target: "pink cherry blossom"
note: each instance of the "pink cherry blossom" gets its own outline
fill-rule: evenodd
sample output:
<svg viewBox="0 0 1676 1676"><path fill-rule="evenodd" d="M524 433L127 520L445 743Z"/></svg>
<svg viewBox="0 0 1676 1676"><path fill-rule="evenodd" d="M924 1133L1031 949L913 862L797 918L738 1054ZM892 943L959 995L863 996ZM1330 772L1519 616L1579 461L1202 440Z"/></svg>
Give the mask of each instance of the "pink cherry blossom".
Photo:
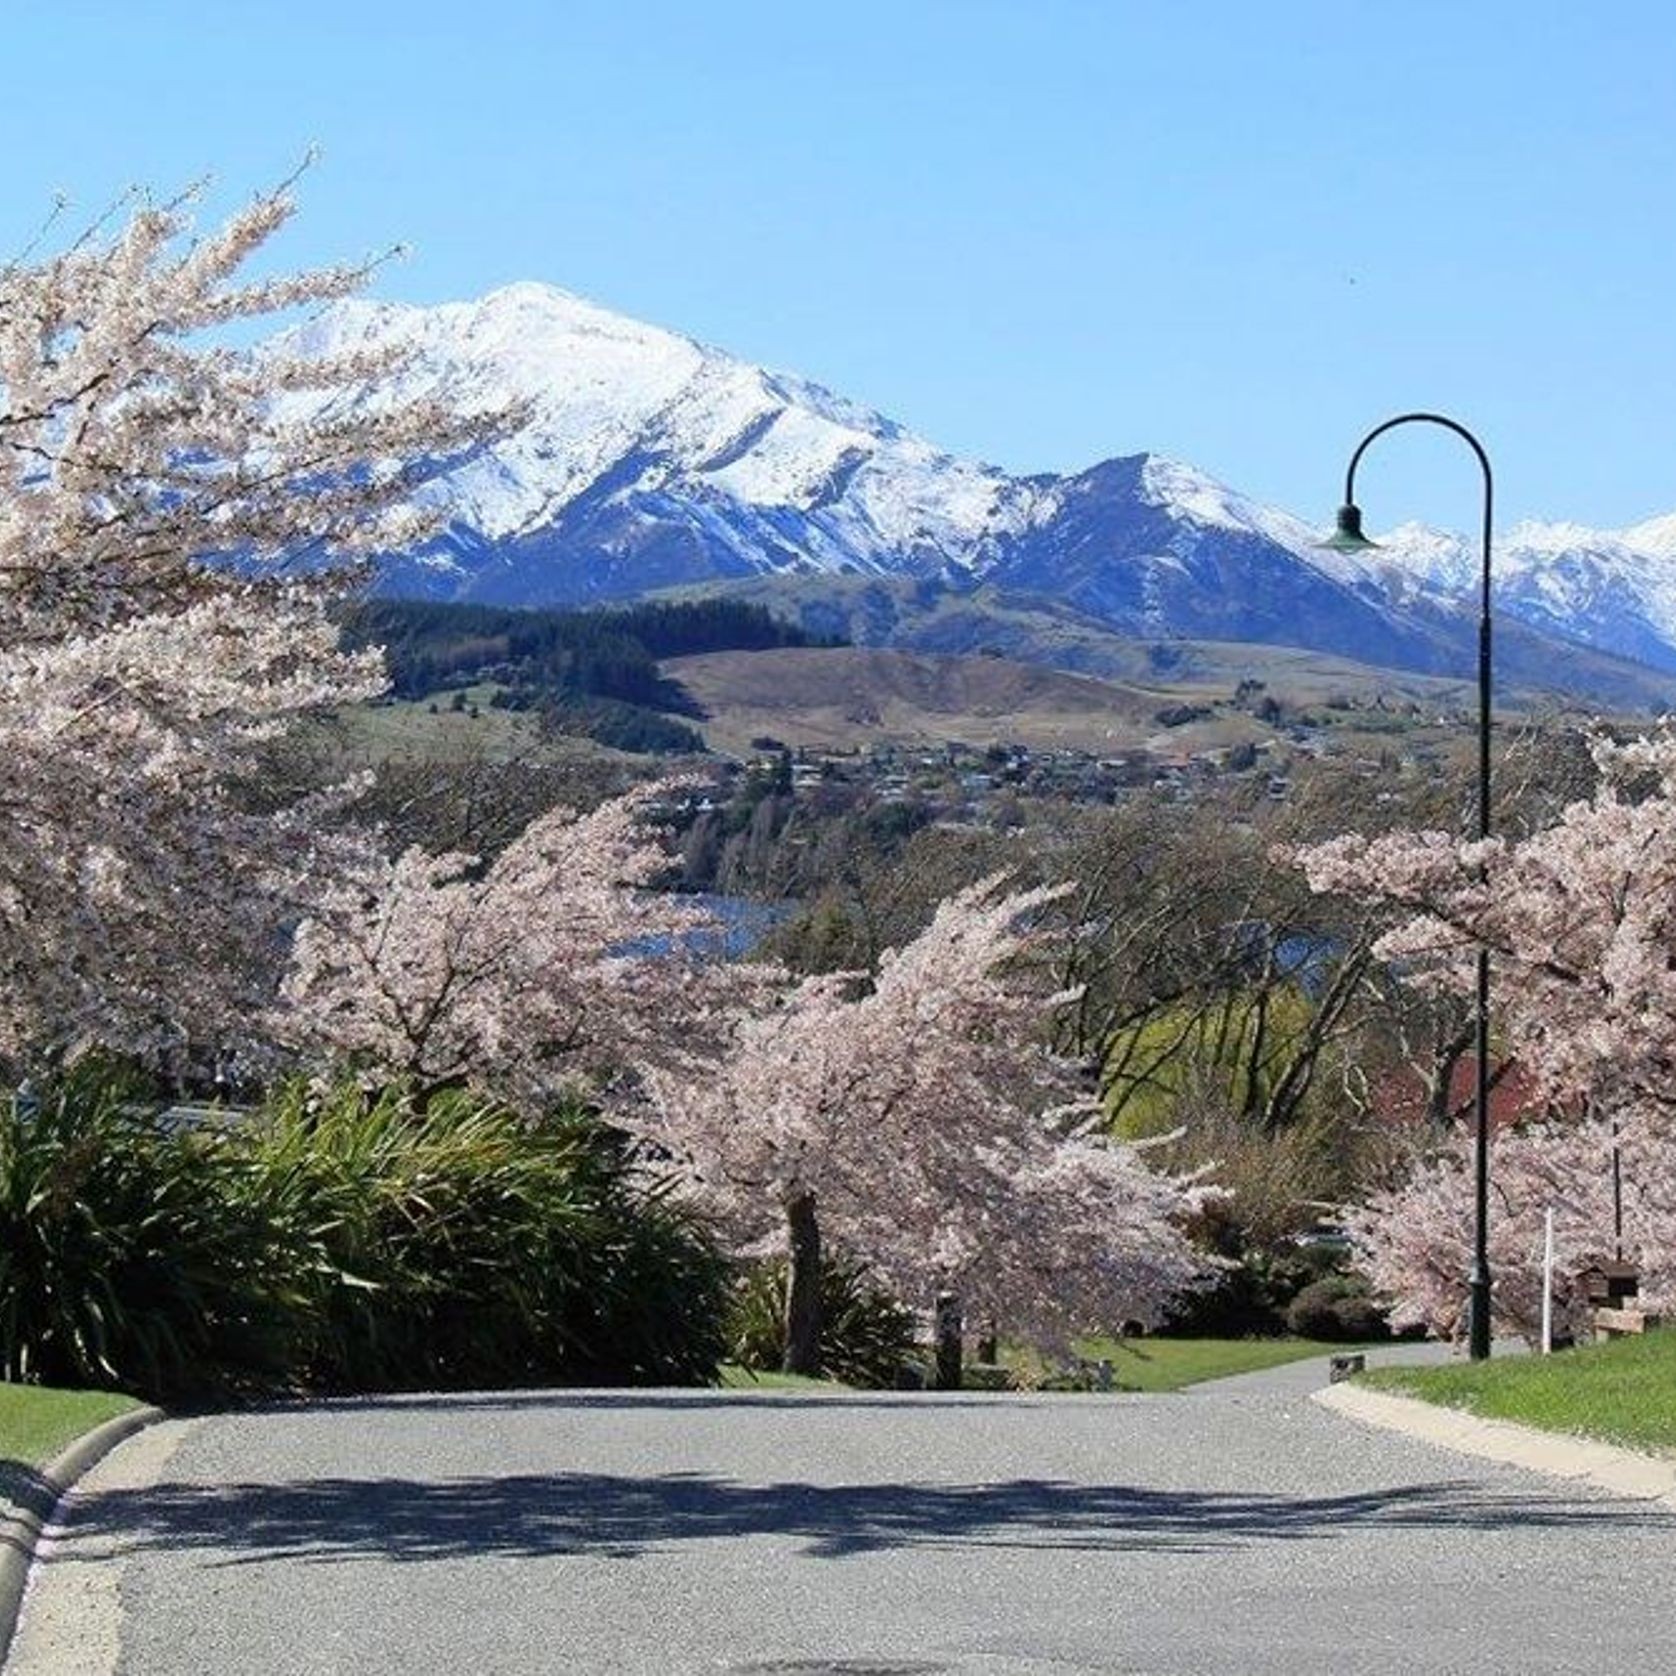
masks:
<svg viewBox="0 0 1676 1676"><path fill-rule="evenodd" d="M275 1031L298 1048L349 1061L380 1078L399 1077L420 1085L471 1082L514 1100L538 1100L566 1082L605 1076L640 1062L688 1066L711 1039L732 1027L733 1010L774 982L769 970L726 965L692 951L692 939L710 927L710 916L680 897L648 888L669 861L645 819L672 790L654 784L608 802L586 816L559 808L538 819L488 866L462 854L434 856L414 847L391 861L376 860L328 891L298 931Z"/></svg>
<svg viewBox="0 0 1676 1676"><path fill-rule="evenodd" d="M112 234L95 230L53 255L0 266L0 801L0 1056L76 1051L96 1042L169 1060L243 1038L269 995L287 927L321 883L362 862L364 846L326 820L328 799L261 816L253 748L300 713L373 694L383 683L378 657L343 654L327 614L333 591L295 571L296 557L346 554L412 533L409 460L446 458L474 445L479 433L422 402L345 407L337 398L394 368L393 355L282 356L234 347L219 328L343 296L364 273L339 269L248 283L239 270L293 213L284 191L261 196L217 231L194 238L186 203L140 204Z"/></svg>
<svg viewBox="0 0 1676 1676"><path fill-rule="evenodd" d="M1462 844L1434 832L1341 838L1302 853L1300 860L1314 888L1347 892L1387 906L1393 922L1378 950L1418 985L1465 991L1480 940L1492 951L1495 1043L1532 1081L1551 1119L1497 1137L1492 1173L1491 1249L1497 1323L1531 1335L1540 1315L1539 1261L1543 1210L1556 1207L1566 1269L1562 1297L1580 1260L1614 1254L1609 1163L1615 1133L1624 1172L1625 1256L1642 1264L1648 1296L1676 1294L1676 737L1668 731L1622 744L1600 737L1593 748L1600 779L1593 797L1567 806L1553 824L1522 839ZM1399 1318L1450 1333L1458 1328L1471 1223L1471 1191L1459 1154L1453 1151L1422 1165L1404 1186L1378 1197L1353 1219L1361 1257Z"/></svg>
<svg viewBox="0 0 1676 1676"><path fill-rule="evenodd" d="M646 1105L628 1121L678 1160L743 1243L773 1249L812 1212L827 1235L909 1297L925 1301L937 1286L956 1289L971 1312L1043 1341L1062 1341L1072 1331L1155 1319L1169 1297L1207 1277L1209 1267L1180 1229L1207 1189L1150 1170L1134 1149L1108 1140L1082 1069L1049 1051L1044 1025L1067 997L1043 979L1046 934L1038 913L1054 891L1006 892L994 877L946 899L923 934L883 959L875 977L844 973L803 979L773 1007L741 1015L729 1049L708 1070L648 1068Z"/></svg>

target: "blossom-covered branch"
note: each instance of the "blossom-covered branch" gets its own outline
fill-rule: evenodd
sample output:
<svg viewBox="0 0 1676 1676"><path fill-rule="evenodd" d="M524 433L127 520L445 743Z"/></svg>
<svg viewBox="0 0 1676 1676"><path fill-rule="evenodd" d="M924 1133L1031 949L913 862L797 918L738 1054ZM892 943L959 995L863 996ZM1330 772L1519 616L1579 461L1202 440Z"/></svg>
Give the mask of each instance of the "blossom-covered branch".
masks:
<svg viewBox="0 0 1676 1676"><path fill-rule="evenodd" d="M376 1076L402 1078L421 1086L470 1081L513 1099L538 1098L562 1081L640 1063L690 1063L709 1036L729 1030L735 1006L769 979L765 972L729 967L693 953L693 940L712 926L709 914L676 896L647 888L669 862L646 821L671 788L657 784L615 799L586 815L558 808L537 820L487 867L467 854L432 856L415 847L332 888L298 932L278 1030L294 1044L347 1059Z"/></svg>
<svg viewBox="0 0 1676 1676"><path fill-rule="evenodd" d="M383 679L377 657L342 655L327 613L333 560L413 534L409 461L459 458L495 428L493 418L463 423L426 402L348 400L397 368L400 353L312 357L233 347L217 329L345 295L365 270L337 269L248 283L239 271L293 213L283 191L262 195L216 231L196 237L186 201L139 205L116 231L94 230L55 254L0 266L0 792L9 812L0 837L0 1056L70 1051L95 1042L156 1056L177 1056L248 1035L301 895L364 858L362 845L330 835L319 806L263 818L239 787L254 771L253 744L302 713L373 693Z"/></svg>

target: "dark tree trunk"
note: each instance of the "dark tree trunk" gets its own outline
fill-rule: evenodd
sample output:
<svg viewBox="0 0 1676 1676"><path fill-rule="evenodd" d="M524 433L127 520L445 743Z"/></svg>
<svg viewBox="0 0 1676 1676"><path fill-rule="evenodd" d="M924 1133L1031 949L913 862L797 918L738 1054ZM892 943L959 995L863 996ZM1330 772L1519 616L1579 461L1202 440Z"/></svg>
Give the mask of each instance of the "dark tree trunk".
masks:
<svg viewBox="0 0 1676 1676"><path fill-rule="evenodd" d="M815 1196L805 1191L786 1201L789 1253L785 1306L785 1347L783 1371L813 1377L820 1373L821 1303L821 1250Z"/></svg>
<svg viewBox="0 0 1676 1676"><path fill-rule="evenodd" d="M945 1291L937 1293L935 1307L935 1387L940 1390L959 1390L962 1384L963 1338L962 1312L959 1299L954 1293Z"/></svg>

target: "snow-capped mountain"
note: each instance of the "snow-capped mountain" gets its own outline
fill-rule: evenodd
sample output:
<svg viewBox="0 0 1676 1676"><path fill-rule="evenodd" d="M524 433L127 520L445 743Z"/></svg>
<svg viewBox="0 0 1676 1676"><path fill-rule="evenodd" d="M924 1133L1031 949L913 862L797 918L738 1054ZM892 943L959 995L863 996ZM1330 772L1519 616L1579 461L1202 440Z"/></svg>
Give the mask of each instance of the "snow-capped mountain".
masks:
<svg viewBox="0 0 1676 1676"><path fill-rule="evenodd" d="M759 368L665 330L627 319L553 287L524 283L493 292L479 302L426 309L354 302L336 306L303 331L297 348L317 352L396 340L417 351L408 387L468 412L526 399L532 410L528 424L440 487L459 528L461 551L430 554L437 586L555 600L634 592L664 581L782 569L899 571L975 564L988 539L1025 527L1036 491L999 470L952 457L879 415L805 381ZM509 575L484 574L483 545L495 549Z"/></svg>
<svg viewBox="0 0 1676 1676"><path fill-rule="evenodd" d="M1533 627L1662 670L1676 672L1676 517L1667 517L1621 531L1597 530L1569 522L1521 522L1497 538L1492 551L1492 597L1497 610ZM1478 544L1451 533L1410 523L1381 537L1381 552L1359 556L1395 600L1405 585L1418 587L1439 598L1475 601L1482 582Z"/></svg>
<svg viewBox="0 0 1676 1676"><path fill-rule="evenodd" d="M562 604L622 598L673 585L778 574L896 578L1050 598L1121 634L1262 641L1320 649L1388 665L1446 673L1468 668L1477 571L1476 551L1462 537L1412 524L1391 532L1380 551L1346 556L1318 548L1316 527L1243 497L1190 466L1148 454L1108 460L1078 474L1021 476L950 455L883 416L802 379L776 373L545 285L518 283L473 302L426 308L355 301L337 305L289 336L288 348L310 354L398 340L412 351L405 385L465 413L525 403L528 421L476 460L426 488L448 508L449 533L420 552L390 556L383 581L389 592L517 604ZM1555 636L1676 672L1676 514L1616 533L1528 523L1510 532L1495 560L1497 604L1513 621L1501 656L1553 668Z"/></svg>

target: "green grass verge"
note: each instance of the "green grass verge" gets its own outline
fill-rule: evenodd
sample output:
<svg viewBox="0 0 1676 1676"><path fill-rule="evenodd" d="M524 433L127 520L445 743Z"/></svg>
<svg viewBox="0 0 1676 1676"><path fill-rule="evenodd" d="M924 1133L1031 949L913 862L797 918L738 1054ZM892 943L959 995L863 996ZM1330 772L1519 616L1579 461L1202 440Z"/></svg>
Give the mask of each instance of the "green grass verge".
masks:
<svg viewBox="0 0 1676 1676"><path fill-rule="evenodd" d="M1428 1368L1385 1368L1361 1376L1369 1386L1541 1429L1571 1433L1660 1453L1676 1453L1676 1331L1659 1331L1640 1338L1627 1338L1556 1353Z"/></svg>
<svg viewBox="0 0 1676 1676"><path fill-rule="evenodd" d="M850 1388L837 1381L772 1371L754 1371L734 1363L725 1363L720 1370L719 1384L723 1389L818 1390L844 1390Z"/></svg>
<svg viewBox="0 0 1676 1676"><path fill-rule="evenodd" d="M1152 1337L1137 1339L1095 1337L1076 1342L1076 1353L1086 1360L1111 1360L1114 1383L1120 1389L1145 1392L1169 1392L1208 1380L1257 1371L1346 1350L1349 1346L1299 1339L1208 1339ZM1030 1352L1016 1352L1002 1358L1022 1373L1039 1375L1042 1369Z"/></svg>
<svg viewBox="0 0 1676 1676"><path fill-rule="evenodd" d="M133 1398L113 1393L66 1390L0 1383L0 1459L32 1467L44 1465L82 1434L117 1415L140 1406Z"/></svg>
<svg viewBox="0 0 1676 1676"><path fill-rule="evenodd" d="M1257 1371L1344 1351L1348 1346L1300 1339L1201 1339L1149 1338L1124 1340L1094 1339L1079 1345L1079 1354L1094 1359L1109 1358L1113 1365L1114 1379L1133 1389L1145 1391L1172 1391L1203 1381Z"/></svg>
<svg viewBox="0 0 1676 1676"><path fill-rule="evenodd" d="M1124 1339L1093 1337L1076 1342L1076 1355L1091 1362L1109 1358L1113 1366L1114 1388L1134 1392L1171 1392L1203 1381L1267 1369L1300 1360L1342 1352L1350 1346L1299 1339L1214 1339L1162 1338ZM724 1388L847 1390L840 1382L776 1373L754 1373L735 1364L723 1364L719 1383ZM1028 1387L1055 1370L1028 1346L1002 1345L1002 1362Z"/></svg>

